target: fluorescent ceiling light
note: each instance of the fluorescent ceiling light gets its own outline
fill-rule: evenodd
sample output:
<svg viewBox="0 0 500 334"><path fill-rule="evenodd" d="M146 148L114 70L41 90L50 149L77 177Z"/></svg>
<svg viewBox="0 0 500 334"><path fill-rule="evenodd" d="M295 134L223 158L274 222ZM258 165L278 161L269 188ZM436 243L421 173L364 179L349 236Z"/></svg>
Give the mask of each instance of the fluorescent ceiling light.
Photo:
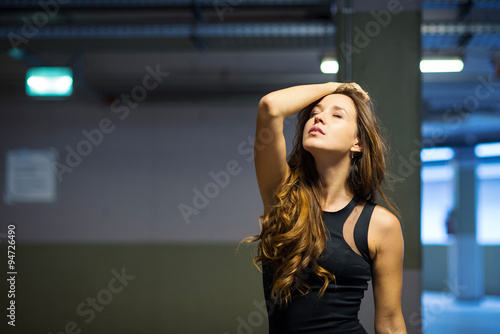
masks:
<svg viewBox="0 0 500 334"><path fill-rule="evenodd" d="M454 157L455 153L453 149L449 147L440 147L438 148L432 148L422 149L421 154L421 158L422 162L441 161L446 161L450 160Z"/></svg>
<svg viewBox="0 0 500 334"><path fill-rule="evenodd" d="M339 65L337 61L333 59L330 59L326 58L324 59L323 59L320 67L322 72L322 73L329 74L333 74L338 73L339 67Z"/></svg>
<svg viewBox="0 0 500 334"><path fill-rule="evenodd" d="M455 58L451 59L427 59L421 60L420 65L420 71L423 73L433 73L442 72L440 73L449 72L461 72L464 66L462 60Z"/></svg>
<svg viewBox="0 0 500 334"><path fill-rule="evenodd" d="M60 67L36 67L28 69L26 77L26 93L31 96L68 96L72 94L73 86L72 70L70 68Z"/></svg>
<svg viewBox="0 0 500 334"><path fill-rule="evenodd" d="M480 144L476 145L474 150L477 157L487 157L500 156L500 142L496 143L490 143Z"/></svg>

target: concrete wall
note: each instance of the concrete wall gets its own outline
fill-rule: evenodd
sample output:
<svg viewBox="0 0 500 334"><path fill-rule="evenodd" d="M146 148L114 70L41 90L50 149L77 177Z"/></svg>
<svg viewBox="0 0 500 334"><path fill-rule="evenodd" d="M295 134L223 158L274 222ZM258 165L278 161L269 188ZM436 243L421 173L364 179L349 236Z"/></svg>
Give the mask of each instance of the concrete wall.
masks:
<svg viewBox="0 0 500 334"><path fill-rule="evenodd" d="M252 161L255 112L259 98L255 97L244 101L238 99L219 102L189 100L167 103L145 101L121 120L122 113L114 113L109 105L76 101L63 103L54 101L15 103L5 103L2 110L0 136L0 152L3 160L7 150L21 148L54 148L59 152L61 165L72 166L66 162L69 151L76 150L87 139L82 131L93 131L104 118L112 121L113 131L103 135L100 145L93 145L92 151L68 172L59 172L63 182L58 182L58 200L52 205L1 205L3 220L18 224L18 241L23 242L185 242L236 242L246 235L258 232L258 217L262 209ZM228 180L219 175L221 186L213 187L216 183L210 173L227 175L228 166L231 173ZM195 208L196 191L211 194ZM183 215L179 209L181 204L194 208L191 215ZM0 167L1 176L5 174L3 162Z"/></svg>
<svg viewBox="0 0 500 334"><path fill-rule="evenodd" d="M367 11L362 2L353 2L354 13L340 9L337 15L337 57L340 66L338 76L341 81L356 82L366 89L375 102L377 115L381 120L384 135L389 139L390 156L387 164L390 177L387 178L392 189L385 189L387 195L394 199L401 215L401 220L405 242L404 277L405 281L402 292L403 316L405 317L408 333L422 333L421 309L422 269L420 234L420 163L421 135L420 131L421 119L421 74L418 68L421 53L420 32L421 15L418 1L389 2L377 1L370 5L375 4L379 12ZM385 23L380 25L380 13L384 13Z"/></svg>

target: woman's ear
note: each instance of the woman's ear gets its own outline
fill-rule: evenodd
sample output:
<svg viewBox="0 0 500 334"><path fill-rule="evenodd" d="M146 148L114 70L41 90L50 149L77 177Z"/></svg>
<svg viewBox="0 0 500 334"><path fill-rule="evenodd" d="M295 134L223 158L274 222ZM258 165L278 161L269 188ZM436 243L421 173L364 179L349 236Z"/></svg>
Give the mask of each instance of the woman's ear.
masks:
<svg viewBox="0 0 500 334"><path fill-rule="evenodd" d="M358 153L362 151L362 144L360 140L359 140L356 136L355 141L350 150L353 152L358 152Z"/></svg>

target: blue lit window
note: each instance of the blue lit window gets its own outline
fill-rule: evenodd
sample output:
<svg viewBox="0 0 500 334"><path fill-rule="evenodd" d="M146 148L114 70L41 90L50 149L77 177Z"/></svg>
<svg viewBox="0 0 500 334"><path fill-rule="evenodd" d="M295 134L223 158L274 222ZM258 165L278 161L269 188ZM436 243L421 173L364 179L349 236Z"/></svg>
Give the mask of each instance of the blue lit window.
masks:
<svg viewBox="0 0 500 334"><path fill-rule="evenodd" d="M478 244L488 245L495 244L500 244L500 186L500 163L479 163L476 169L477 188L478 190L477 199L477 231L476 235Z"/></svg>
<svg viewBox="0 0 500 334"><path fill-rule="evenodd" d="M448 163L439 163L441 164L424 165L421 170L422 192L421 227L421 238L422 244L447 244L448 240L446 221L453 206L454 198L453 192L454 184L454 168Z"/></svg>

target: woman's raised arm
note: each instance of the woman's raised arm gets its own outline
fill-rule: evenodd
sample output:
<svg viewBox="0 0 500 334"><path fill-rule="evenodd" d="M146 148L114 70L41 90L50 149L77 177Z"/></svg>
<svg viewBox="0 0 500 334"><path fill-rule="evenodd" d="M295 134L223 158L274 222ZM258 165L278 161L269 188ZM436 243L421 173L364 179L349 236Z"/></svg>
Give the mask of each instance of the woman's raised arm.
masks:
<svg viewBox="0 0 500 334"><path fill-rule="evenodd" d="M260 101L258 111L254 150L256 174L260 192L264 206L264 212L267 213L272 203L272 197L276 188L288 174L290 170L286 160L286 148L285 139L283 133L283 123L285 118L299 111L313 102L324 96L334 92L340 83L329 82L322 84L300 85L272 92L264 96Z"/></svg>

